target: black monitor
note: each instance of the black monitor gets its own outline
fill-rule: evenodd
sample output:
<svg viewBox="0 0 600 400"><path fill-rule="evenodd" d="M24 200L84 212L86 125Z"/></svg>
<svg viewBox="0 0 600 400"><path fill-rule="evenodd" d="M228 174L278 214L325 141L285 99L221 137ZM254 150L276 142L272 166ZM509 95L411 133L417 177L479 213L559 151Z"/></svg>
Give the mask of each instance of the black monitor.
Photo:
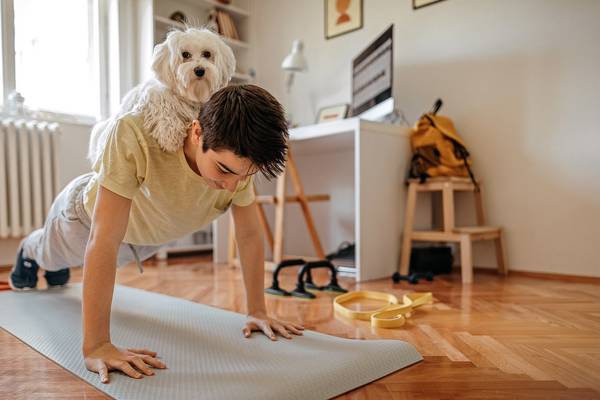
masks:
<svg viewBox="0 0 600 400"><path fill-rule="evenodd" d="M393 99L392 95L393 75L393 24L384 32L361 53L353 60L352 83L352 115L368 119L377 119L393 111Z"/></svg>

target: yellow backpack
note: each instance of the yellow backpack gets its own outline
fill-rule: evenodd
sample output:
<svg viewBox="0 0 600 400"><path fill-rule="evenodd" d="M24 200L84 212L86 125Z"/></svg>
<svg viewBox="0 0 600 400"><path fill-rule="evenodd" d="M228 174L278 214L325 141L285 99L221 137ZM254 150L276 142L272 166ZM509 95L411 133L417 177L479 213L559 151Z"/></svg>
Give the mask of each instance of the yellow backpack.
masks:
<svg viewBox="0 0 600 400"><path fill-rule="evenodd" d="M416 124L411 133L410 139L413 155L409 174L409 178L418 178L423 182L429 177L447 176L470 177L477 189L477 184L470 167L472 163L465 145L463 141L457 133L452 121L448 117L435 115L443 103L439 98L430 112L423 115Z"/></svg>

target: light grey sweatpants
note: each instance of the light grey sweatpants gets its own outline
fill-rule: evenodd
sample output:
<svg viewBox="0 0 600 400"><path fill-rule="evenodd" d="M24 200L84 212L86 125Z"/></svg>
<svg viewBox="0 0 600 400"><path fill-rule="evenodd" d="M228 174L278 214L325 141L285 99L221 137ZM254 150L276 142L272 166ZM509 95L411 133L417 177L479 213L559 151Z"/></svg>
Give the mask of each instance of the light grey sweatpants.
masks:
<svg viewBox="0 0 600 400"><path fill-rule="evenodd" d="M43 227L33 232L22 241L24 257L34 259L44 270L55 271L70 267L83 266L84 255L90 232L91 220L84 208L83 201L83 190L94 173L88 173L75 178L62 190L53 203ZM136 260L141 271L141 262L158 252L160 246L142 246L122 243L119 248L116 266L120 267Z"/></svg>

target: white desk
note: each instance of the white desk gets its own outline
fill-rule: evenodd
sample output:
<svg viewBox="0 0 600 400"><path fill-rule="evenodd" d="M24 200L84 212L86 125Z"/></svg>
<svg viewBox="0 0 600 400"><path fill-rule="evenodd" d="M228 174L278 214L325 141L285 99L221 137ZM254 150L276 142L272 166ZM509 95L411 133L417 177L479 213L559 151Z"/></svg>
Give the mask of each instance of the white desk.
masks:
<svg viewBox="0 0 600 400"><path fill-rule="evenodd" d="M356 245L356 280L361 281L389 277L398 267L402 222L404 213L405 195L404 183L410 159L409 130L400 126L349 118L349 119L290 129L291 146L306 193L323 193L332 195L329 204L311 203L317 229L326 252L334 251L343 240L355 241ZM290 205L286 209L284 254L315 255L298 208ZM215 261L220 262L226 260L226 218L221 218L216 230L215 251ZM257 188L261 194L274 193L274 184L259 182ZM272 209L267 209L267 214L273 214Z"/></svg>

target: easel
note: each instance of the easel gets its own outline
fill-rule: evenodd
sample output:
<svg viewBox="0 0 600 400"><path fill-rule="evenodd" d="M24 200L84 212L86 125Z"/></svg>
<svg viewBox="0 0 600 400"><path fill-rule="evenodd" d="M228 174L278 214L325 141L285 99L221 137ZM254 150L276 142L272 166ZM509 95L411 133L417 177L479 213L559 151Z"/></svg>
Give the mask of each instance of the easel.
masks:
<svg viewBox="0 0 600 400"><path fill-rule="evenodd" d="M306 195L295 163L290 149L288 149L286 167L282 173L277 179L275 195L264 195L256 196L256 201L258 208L259 220L264 231L267 242L273 255L273 261L266 261L266 265L273 267L281 262L284 258L284 240L283 233L284 229L285 203L299 203L315 250L316 256L320 260L325 259L325 254L315 227L313 217L309 206L309 202L320 201L330 201L330 196L325 194L311 195ZM230 217L230 221L228 245L228 261L230 265L239 265L239 260L236 256L236 245L235 241L233 217ZM273 234L267 220L263 205L272 203L275 207L275 225ZM286 176L289 170L290 175L295 194L291 196L286 196Z"/></svg>

